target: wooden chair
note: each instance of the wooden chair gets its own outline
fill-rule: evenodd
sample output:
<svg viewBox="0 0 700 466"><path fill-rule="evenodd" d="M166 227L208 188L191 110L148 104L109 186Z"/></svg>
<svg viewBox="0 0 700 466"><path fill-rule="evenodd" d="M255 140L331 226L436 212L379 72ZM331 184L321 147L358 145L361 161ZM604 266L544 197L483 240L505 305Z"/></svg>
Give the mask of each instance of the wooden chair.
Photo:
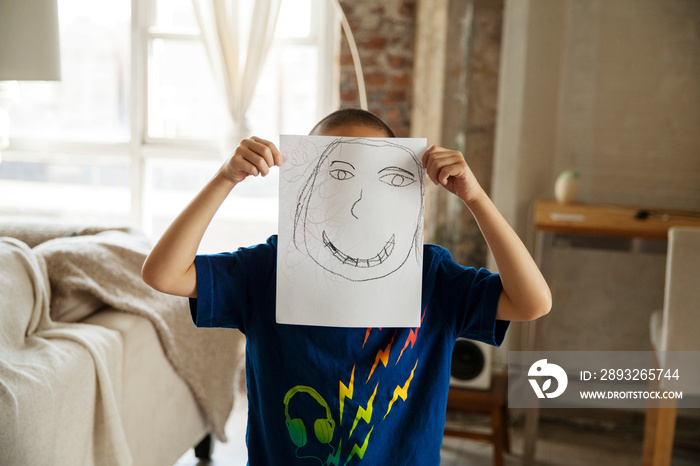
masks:
<svg viewBox="0 0 700 466"><path fill-rule="evenodd" d="M507 395L507 375L503 373L494 373L492 377L491 389L487 390L478 390L456 387L451 387L448 394L447 409L451 409L468 412L489 414L491 419L491 433L472 432L450 427L445 428L444 435L473 439L492 443L494 447L494 466L504 466L503 452L510 452L508 428Z"/></svg>

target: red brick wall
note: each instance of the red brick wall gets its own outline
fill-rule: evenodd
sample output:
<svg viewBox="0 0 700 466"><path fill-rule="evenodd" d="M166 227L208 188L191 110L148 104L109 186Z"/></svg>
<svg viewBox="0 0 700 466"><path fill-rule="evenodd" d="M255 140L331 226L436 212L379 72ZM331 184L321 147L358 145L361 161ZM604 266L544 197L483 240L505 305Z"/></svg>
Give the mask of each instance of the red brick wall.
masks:
<svg viewBox="0 0 700 466"><path fill-rule="evenodd" d="M369 110L381 117L393 130L398 137L407 137L410 129L411 95L416 0L340 0L341 4L351 27L357 44L364 73ZM341 49L340 99L340 107L359 107L358 88L351 53L344 37Z"/></svg>

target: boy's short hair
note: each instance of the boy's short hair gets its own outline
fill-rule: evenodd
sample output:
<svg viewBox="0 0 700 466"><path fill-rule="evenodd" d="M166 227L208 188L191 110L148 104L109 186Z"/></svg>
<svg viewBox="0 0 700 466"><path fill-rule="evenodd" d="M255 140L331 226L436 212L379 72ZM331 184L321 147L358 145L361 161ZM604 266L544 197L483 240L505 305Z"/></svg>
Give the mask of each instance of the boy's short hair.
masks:
<svg viewBox="0 0 700 466"><path fill-rule="evenodd" d="M388 137L394 138L395 136L393 132L387 124L380 118L368 111L358 108L344 108L336 111L325 117L316 124L309 134L314 136L324 130L332 129L347 125L356 125L368 127L384 131Z"/></svg>

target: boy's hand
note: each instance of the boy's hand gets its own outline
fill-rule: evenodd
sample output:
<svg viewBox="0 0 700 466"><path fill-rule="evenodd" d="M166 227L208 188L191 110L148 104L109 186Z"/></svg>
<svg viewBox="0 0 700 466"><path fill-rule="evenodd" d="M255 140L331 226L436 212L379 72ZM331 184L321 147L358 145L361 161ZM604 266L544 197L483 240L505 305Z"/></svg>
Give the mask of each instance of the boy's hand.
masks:
<svg viewBox="0 0 700 466"><path fill-rule="evenodd" d="M422 158L422 164L426 171L428 176L436 185L440 184L452 193L456 195L468 205L484 194L483 188L479 184L465 160L461 152L447 149L433 145L424 154Z"/></svg>
<svg viewBox="0 0 700 466"><path fill-rule="evenodd" d="M281 154L275 145L271 142L254 136L250 138L242 140L232 155L224 164L219 171L221 175L232 183L236 184L244 180L249 175L255 176L259 175L266 176L269 172L270 168L274 166L280 166L282 162L282 158Z"/></svg>

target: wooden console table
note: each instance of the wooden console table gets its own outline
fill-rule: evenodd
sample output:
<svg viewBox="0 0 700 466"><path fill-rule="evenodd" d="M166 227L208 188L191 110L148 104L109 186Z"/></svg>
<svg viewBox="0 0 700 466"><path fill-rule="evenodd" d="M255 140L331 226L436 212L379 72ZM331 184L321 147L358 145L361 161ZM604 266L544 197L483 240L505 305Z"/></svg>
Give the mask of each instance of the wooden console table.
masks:
<svg viewBox="0 0 700 466"><path fill-rule="evenodd" d="M554 201L538 200L535 206L535 232L546 232L558 234L593 235L617 237L658 239L667 240L668 229L674 226L689 226L700 227L700 213L639 207L578 204L560 204Z"/></svg>

